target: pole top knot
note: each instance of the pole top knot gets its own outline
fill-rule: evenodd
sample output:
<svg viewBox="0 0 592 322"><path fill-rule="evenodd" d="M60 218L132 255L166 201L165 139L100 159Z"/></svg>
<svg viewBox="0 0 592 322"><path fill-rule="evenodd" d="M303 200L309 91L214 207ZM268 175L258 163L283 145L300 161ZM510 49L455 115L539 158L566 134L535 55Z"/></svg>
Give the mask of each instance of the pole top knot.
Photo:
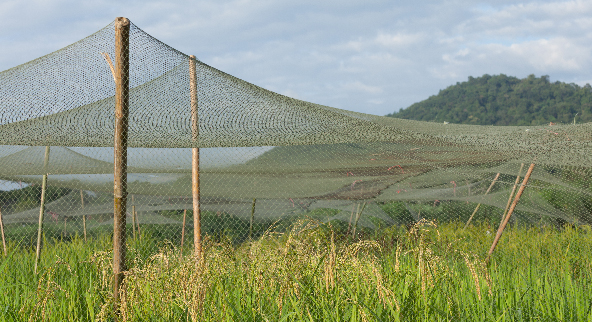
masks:
<svg viewBox="0 0 592 322"><path fill-rule="evenodd" d="M129 25L130 23L129 19L125 17L118 17L115 19L115 23L116 27L125 27Z"/></svg>

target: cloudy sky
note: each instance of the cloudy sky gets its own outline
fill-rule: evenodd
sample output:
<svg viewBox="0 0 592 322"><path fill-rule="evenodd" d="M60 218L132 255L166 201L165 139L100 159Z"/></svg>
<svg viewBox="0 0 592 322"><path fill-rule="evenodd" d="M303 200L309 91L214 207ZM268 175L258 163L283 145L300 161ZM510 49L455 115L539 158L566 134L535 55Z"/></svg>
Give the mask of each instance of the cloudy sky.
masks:
<svg viewBox="0 0 592 322"><path fill-rule="evenodd" d="M557 80L579 84L592 83L592 1L479 1L297 0L230 0L169 1L151 0L133 1L3 0L0 4L0 70L4 70L54 51L89 35L110 23L116 16L124 16L150 34L184 53L196 55L201 61L259 86L296 98L344 109L379 115L384 115L437 94L439 90L473 76L502 73L523 78L530 74L550 76L551 81Z"/></svg>

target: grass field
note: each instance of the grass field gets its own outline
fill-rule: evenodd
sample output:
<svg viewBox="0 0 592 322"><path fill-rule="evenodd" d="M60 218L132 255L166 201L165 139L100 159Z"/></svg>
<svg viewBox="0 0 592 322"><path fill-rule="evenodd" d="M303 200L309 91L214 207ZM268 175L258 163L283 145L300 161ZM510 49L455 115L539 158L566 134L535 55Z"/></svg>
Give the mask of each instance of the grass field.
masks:
<svg viewBox="0 0 592 322"><path fill-rule="evenodd" d="M464 231L460 222L436 226L428 222L411 227L393 227L382 230L364 240L353 240L329 225L310 220L300 220L284 233L269 232L254 241L237 244L223 238L207 239L203 261L198 262L190 254L190 246L182 249L151 235L147 229L140 238L128 240L128 269L122 294L121 321L592 321L592 234L589 226L556 228L511 228L505 233L491 262L487 266L483 260L492 240L491 227L484 222ZM33 274L34 250L11 245L8 256L0 260L0 316L3 321L114 321L110 277L111 267L110 238L106 233L85 242L77 237L67 242L46 241L39 276Z"/></svg>

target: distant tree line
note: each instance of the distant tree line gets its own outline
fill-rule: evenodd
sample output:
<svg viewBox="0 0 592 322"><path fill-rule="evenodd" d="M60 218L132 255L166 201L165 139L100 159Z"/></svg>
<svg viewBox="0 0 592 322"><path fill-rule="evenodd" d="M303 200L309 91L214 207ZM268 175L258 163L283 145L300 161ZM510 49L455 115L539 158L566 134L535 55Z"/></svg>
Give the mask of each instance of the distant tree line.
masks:
<svg viewBox="0 0 592 322"><path fill-rule="evenodd" d="M386 116L399 118L426 121L484 125L538 125L552 123L573 123L575 116L577 123L592 122L592 87L588 84L582 87L572 83L569 84L557 81L551 84L547 75L538 78L532 75L522 79L502 74L491 76L486 74L477 78L469 77L467 82L457 83L422 101Z"/></svg>

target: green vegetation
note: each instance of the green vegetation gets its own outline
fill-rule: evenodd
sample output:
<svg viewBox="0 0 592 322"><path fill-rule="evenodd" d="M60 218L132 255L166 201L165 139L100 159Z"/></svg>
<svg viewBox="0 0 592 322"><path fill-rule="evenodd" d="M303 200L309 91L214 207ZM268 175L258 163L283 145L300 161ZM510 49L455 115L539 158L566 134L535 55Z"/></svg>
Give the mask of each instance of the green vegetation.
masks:
<svg viewBox="0 0 592 322"><path fill-rule="evenodd" d="M458 83L442 90L436 95L387 116L399 118L425 121L444 122L483 125L536 125L547 124L551 122L566 123L572 123L577 112L576 122L592 122L592 88L588 83L583 87L573 84L558 82L551 83L548 76L537 77L530 75L524 79L503 75L504 74L491 76L487 74L477 78L469 77L467 82Z"/></svg>
<svg viewBox="0 0 592 322"><path fill-rule="evenodd" d="M2 202L2 211L6 212L10 211L15 212L21 211L40 206L41 192L41 185L33 184L24 188L7 191L0 191L0 199ZM46 202L48 203L58 199L66 195L72 191L71 189L63 188L52 186L48 186L46 192Z"/></svg>
<svg viewBox="0 0 592 322"><path fill-rule="evenodd" d="M589 226L562 229L516 228L507 231L489 265L485 265L483 259L492 240L491 226L483 222L465 231L460 223L450 223L437 227L432 223L424 221L408 228L394 227L382 230L370 239L355 240L338 233L329 225L312 220L302 220L294 223L286 233L267 232L257 240L236 245L224 238L216 242L206 238L205 261L198 262L190 255L190 244L182 250L143 231L141 238L128 240L129 268L122 293L121 321L448 321L592 321L592 232ZM48 243L44 250L39 276L33 274L34 251L11 246L9 256L0 260L0 321L57 321L112 320L110 237L103 235L85 242L75 237L68 243Z"/></svg>

